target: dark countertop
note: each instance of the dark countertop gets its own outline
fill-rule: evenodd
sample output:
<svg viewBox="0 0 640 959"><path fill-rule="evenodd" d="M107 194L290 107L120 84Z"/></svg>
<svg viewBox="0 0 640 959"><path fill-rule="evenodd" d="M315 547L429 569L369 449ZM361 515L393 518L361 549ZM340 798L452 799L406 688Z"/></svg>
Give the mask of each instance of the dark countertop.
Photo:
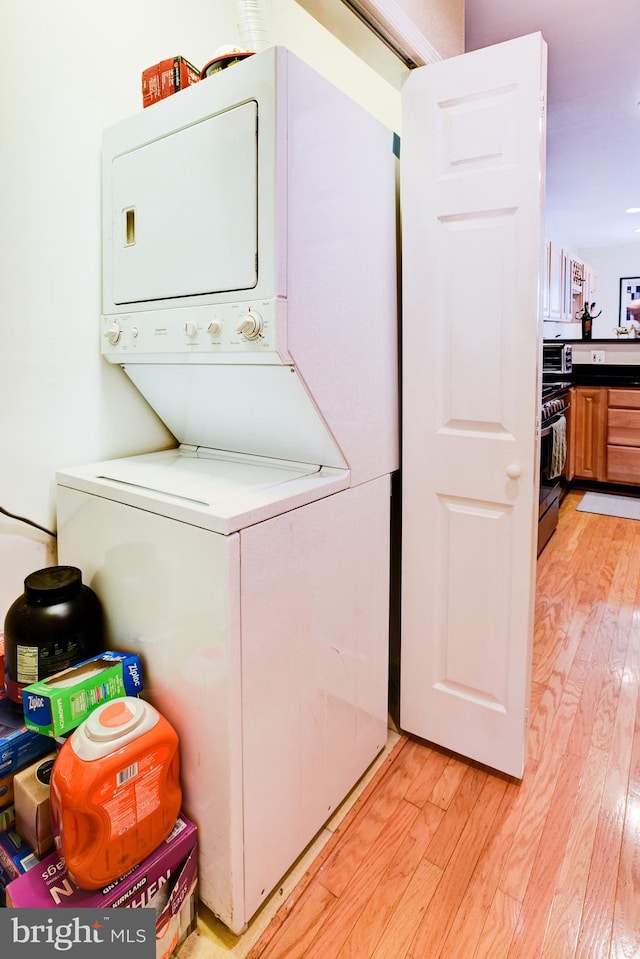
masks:
<svg viewBox="0 0 640 959"><path fill-rule="evenodd" d="M544 337L544 343L567 343L584 345L588 346L589 344L610 345L638 346L640 349L640 336L630 338L626 335L621 337L595 338L587 340L580 338L562 338L558 337L554 338Z"/></svg>
<svg viewBox="0 0 640 959"><path fill-rule="evenodd" d="M565 378L575 385L592 386L611 386L640 387L640 365L590 364L574 364L572 373Z"/></svg>

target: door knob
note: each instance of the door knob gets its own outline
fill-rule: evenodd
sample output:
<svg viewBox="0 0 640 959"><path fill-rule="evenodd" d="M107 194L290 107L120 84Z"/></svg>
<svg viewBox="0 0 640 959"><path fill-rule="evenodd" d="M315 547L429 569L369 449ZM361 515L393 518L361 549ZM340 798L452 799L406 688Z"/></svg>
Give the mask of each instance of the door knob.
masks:
<svg viewBox="0 0 640 959"><path fill-rule="evenodd" d="M522 472L520 467L516 464L512 464L507 467L506 472L509 478L516 479L520 477Z"/></svg>

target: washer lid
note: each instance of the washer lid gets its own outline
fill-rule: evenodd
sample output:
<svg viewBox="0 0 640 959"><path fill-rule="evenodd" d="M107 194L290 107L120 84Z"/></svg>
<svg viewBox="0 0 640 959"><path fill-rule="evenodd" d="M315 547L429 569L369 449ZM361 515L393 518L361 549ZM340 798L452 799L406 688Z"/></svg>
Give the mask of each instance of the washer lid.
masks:
<svg viewBox="0 0 640 959"><path fill-rule="evenodd" d="M349 487L350 475L348 470L242 454L191 447L179 448L87 465L57 472L57 484L204 528L226 535Z"/></svg>

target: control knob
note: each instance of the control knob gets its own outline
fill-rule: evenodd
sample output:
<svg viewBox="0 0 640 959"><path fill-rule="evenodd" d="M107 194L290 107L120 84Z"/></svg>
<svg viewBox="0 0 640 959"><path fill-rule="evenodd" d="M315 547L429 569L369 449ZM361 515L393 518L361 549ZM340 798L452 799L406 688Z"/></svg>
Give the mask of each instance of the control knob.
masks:
<svg viewBox="0 0 640 959"><path fill-rule="evenodd" d="M185 322L185 332L187 337L192 338L196 336L197 332L197 324L194 320L189 320Z"/></svg>
<svg viewBox="0 0 640 959"><path fill-rule="evenodd" d="M261 334L263 325L261 316L257 313L249 312L236 328L236 331L242 335L246 339L251 341L257 339Z"/></svg>
<svg viewBox="0 0 640 959"><path fill-rule="evenodd" d="M104 334L106 338L110 344L115 346L119 342L121 335L121 330L117 322L115 322L106 329Z"/></svg>
<svg viewBox="0 0 640 959"><path fill-rule="evenodd" d="M220 322L216 321L211 321L207 328L208 333L212 336L218 336L221 331L221 326Z"/></svg>

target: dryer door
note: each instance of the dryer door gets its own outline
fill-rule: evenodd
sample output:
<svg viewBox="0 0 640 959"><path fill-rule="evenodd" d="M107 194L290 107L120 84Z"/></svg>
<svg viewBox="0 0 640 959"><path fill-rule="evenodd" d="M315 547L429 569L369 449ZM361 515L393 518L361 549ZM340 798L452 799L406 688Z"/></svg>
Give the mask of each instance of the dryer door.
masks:
<svg viewBox="0 0 640 959"><path fill-rule="evenodd" d="M112 159L111 215L113 236L112 257L114 301L120 305L233 290L251 289L257 285L257 102L252 100L147 143Z"/></svg>

